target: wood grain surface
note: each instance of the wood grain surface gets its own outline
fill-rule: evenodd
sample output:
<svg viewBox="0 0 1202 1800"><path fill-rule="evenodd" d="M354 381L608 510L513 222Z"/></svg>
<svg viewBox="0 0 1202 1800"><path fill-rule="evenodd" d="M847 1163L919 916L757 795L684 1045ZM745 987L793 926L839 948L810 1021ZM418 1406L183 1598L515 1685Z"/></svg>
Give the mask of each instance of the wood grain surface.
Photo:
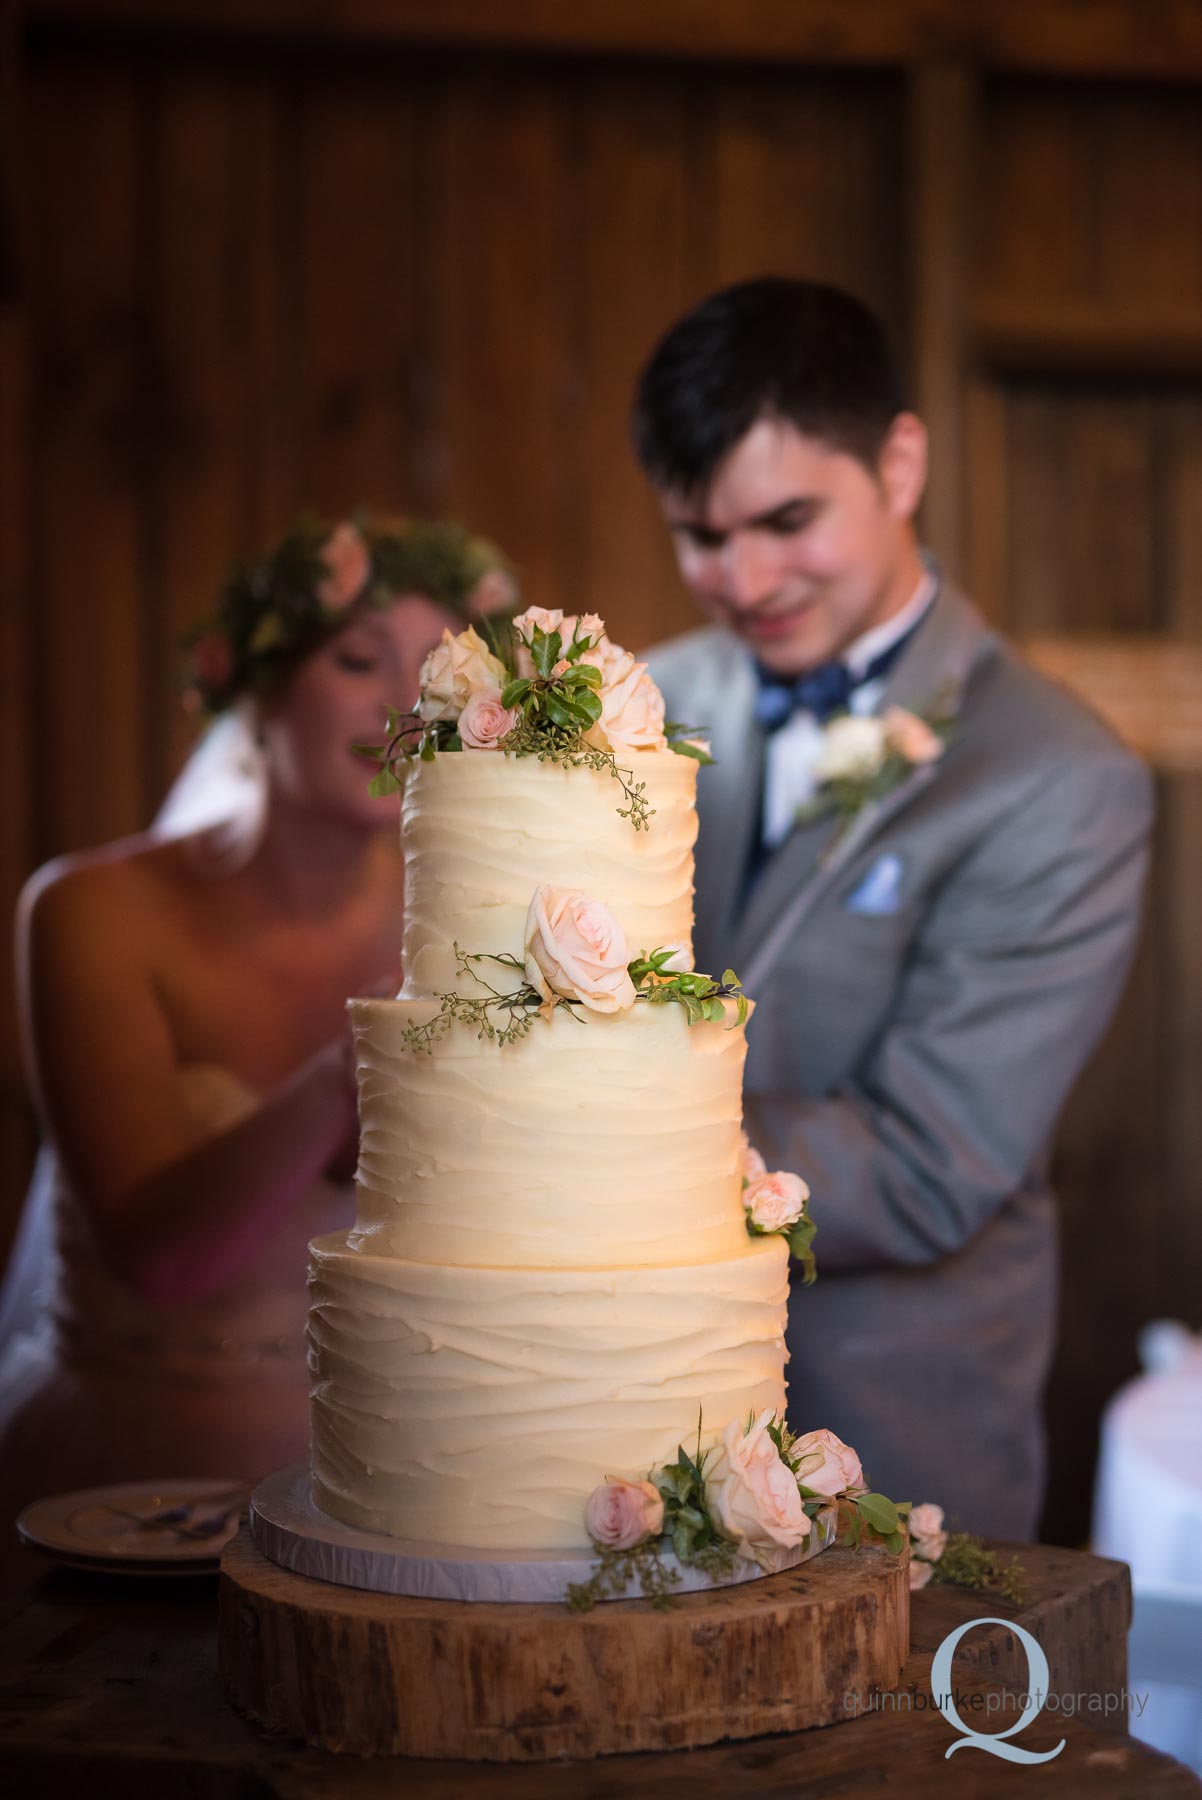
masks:
<svg viewBox="0 0 1202 1800"><path fill-rule="evenodd" d="M1086 1555L1031 1546L1007 1546L1025 1564L1027 1592L1021 1610L991 1596L929 1587L912 1597L912 1648L895 1705L828 1728L682 1751L534 1765L476 1764L334 1755L252 1727L223 1698L217 1668L217 1602L212 1582L154 1583L52 1572L0 1614L0 1785L23 1800L142 1800L391 1800L398 1795L436 1800L568 1800L687 1792L692 1800L714 1800L733 1793L815 1800L1012 1799L1018 1790L1012 1766L971 1750L946 1759L952 1733L929 1703L931 1653L947 1632L966 1621L995 1613L1031 1629L1045 1648L1056 1692L1103 1695L1123 1689L1130 1590L1125 1566ZM1198 1800L1200 1783L1179 1765L1127 1738L1117 1716L1106 1731L1086 1710L1071 1720L1043 1714L1023 1737L1030 1749L1047 1750L1063 1736L1066 1748L1049 1768L1018 1776L1066 1800ZM1015 1662L1004 1627L984 1627L964 1638L954 1666L957 1692L987 1697L1026 1689L1026 1671Z"/></svg>

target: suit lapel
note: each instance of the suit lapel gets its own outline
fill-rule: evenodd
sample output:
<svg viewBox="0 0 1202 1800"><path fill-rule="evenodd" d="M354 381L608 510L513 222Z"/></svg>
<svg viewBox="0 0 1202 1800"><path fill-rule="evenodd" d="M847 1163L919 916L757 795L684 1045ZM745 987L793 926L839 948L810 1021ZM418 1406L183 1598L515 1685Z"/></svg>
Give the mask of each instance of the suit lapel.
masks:
<svg viewBox="0 0 1202 1800"><path fill-rule="evenodd" d="M775 915L756 904L749 910L744 936L747 946L740 972L745 986L752 994L814 906L856 854L940 774L940 763L917 767L889 793L864 805L842 832L832 838L834 827L830 818L799 828L777 854L783 857L797 837L808 847L818 826L825 827L827 847L786 899L774 885L778 908ZM954 717L959 711L970 669L993 639L973 606L953 589L941 583L930 612L899 659L886 684L880 711L896 706L924 713L936 705Z"/></svg>

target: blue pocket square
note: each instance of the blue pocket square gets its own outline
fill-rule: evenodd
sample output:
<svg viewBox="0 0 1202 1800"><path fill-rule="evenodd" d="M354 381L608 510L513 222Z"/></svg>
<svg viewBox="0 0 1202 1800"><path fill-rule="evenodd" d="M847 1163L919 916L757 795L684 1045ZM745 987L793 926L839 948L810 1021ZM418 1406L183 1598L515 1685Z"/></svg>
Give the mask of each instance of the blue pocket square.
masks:
<svg viewBox="0 0 1202 1800"><path fill-rule="evenodd" d="M895 854L886 854L878 858L844 904L849 912L871 916L888 916L898 913L901 903L902 859Z"/></svg>

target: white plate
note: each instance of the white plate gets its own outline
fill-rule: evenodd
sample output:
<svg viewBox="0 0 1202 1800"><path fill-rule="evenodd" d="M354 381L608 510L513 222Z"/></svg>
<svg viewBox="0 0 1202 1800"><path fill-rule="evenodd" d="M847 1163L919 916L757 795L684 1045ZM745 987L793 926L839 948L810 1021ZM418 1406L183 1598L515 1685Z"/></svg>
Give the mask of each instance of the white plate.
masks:
<svg viewBox="0 0 1202 1800"><path fill-rule="evenodd" d="M74 1566L154 1574L192 1573L217 1567L222 1548L237 1532L241 1507L232 1510L220 1534L196 1539L168 1526L151 1527L142 1522L159 1509L189 1502L196 1504L195 1520L209 1519L236 1490L249 1498L249 1490L232 1480L208 1478L129 1483L91 1489L45 1498L26 1507L16 1524L23 1542Z"/></svg>

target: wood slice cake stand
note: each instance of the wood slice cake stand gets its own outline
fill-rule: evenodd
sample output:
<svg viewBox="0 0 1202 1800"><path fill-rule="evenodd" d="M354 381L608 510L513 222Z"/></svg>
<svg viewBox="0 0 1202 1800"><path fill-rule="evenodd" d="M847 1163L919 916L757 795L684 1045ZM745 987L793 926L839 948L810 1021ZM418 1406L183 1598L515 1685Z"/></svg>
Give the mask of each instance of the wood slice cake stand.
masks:
<svg viewBox="0 0 1202 1800"><path fill-rule="evenodd" d="M895 1688L910 1648L907 1561L878 1546L828 1550L795 1568L740 1585L684 1594L661 1612L642 1599L610 1601L581 1616L555 1604L501 1604L418 1598L346 1587L296 1573L261 1554L245 1526L221 1559L220 1662L227 1690L236 1707L260 1724L335 1751L356 1754L509 1761L584 1758L624 1751L669 1750L838 1722L864 1710L868 1694Z"/></svg>

